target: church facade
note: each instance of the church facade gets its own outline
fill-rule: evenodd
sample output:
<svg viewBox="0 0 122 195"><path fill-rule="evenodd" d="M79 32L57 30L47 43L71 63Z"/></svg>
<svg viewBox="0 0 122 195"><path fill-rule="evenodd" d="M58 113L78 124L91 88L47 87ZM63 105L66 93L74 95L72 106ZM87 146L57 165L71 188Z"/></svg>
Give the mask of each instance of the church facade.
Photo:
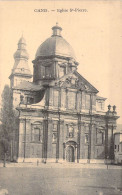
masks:
<svg viewBox="0 0 122 195"><path fill-rule="evenodd" d="M98 96L98 90L93 86L82 76L77 71L78 64L73 50L69 43L61 35L62 28L57 24L52 28L53 32L52 36L42 43L38 49L34 60L33 61L33 81L31 81L32 77L28 64L28 54L26 50L26 44L25 40L22 36L18 43L18 48L14 55L15 63L10 76L10 84L12 92L13 104L14 109L16 109L18 113L19 121L18 133L16 137L16 141L13 147L13 157L18 162L31 162L35 161L46 162L74 162L78 163L97 162L105 162L105 159L114 160L114 138L113 134L116 127L116 121L118 118L116 111L116 106L108 106L108 112L104 110L106 98Z"/></svg>

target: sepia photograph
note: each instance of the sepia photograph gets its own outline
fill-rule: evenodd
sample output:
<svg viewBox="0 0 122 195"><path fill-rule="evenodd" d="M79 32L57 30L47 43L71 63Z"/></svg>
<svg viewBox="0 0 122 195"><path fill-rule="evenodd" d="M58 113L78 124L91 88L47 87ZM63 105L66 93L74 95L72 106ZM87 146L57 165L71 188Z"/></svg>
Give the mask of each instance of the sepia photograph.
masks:
<svg viewBox="0 0 122 195"><path fill-rule="evenodd" d="M98 195L122 195L122 1L106 1L102 0L98 1L83 0L75 1L0 1L0 97L0 195Z"/></svg>

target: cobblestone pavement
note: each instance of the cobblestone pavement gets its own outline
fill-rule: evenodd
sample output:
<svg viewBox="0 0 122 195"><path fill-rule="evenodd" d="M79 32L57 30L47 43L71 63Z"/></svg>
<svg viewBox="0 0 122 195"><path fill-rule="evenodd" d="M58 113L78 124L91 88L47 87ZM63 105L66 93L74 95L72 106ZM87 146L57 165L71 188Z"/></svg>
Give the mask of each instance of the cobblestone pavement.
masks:
<svg viewBox="0 0 122 195"><path fill-rule="evenodd" d="M89 164L73 163L45 163L47 164L42 163L38 163L38 165L35 161L35 163L6 163L6 167L34 167L49 168L57 167L58 168L83 168L98 169L118 169L122 170L122 166L114 165L97 164ZM1 167L3 167L3 163L1 161L0 166Z"/></svg>
<svg viewBox="0 0 122 195"><path fill-rule="evenodd" d="M54 163L41 164L40 163L38 167L36 164L28 163L25 166L25 163L21 164L14 163L10 164L5 168L0 166L0 194L2 190L8 192L9 195L118 195L122 194L122 171L120 166L119 169L116 169L117 166L110 166L108 170L105 165L96 165L66 164L52 164Z"/></svg>

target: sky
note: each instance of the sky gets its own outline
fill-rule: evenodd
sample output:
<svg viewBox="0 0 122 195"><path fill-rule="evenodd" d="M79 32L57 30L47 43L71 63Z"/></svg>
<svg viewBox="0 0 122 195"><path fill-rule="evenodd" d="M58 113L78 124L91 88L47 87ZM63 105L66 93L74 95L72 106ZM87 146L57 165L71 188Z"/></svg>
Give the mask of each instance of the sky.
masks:
<svg viewBox="0 0 122 195"><path fill-rule="evenodd" d="M79 63L78 72L90 82L94 87L98 89L99 93L98 95L107 98L106 103L106 110L108 104L115 105L117 106L117 112L120 117L117 123L122 123L122 2L120 1L71 1L10 1L0 1L0 92L1 94L5 84L9 84L9 79L8 79L14 64L14 60L13 55L17 49L17 45L18 41L23 34L27 44L27 50L29 54L29 67L33 73L33 66L32 61L35 57L35 54L39 46L43 42L52 35L52 28L57 22L62 28L62 35L70 44L74 50L77 60ZM37 10L46 9L46 12L34 12L35 8ZM76 11L70 12L70 9L76 9ZM62 8L64 12L59 12Z"/></svg>

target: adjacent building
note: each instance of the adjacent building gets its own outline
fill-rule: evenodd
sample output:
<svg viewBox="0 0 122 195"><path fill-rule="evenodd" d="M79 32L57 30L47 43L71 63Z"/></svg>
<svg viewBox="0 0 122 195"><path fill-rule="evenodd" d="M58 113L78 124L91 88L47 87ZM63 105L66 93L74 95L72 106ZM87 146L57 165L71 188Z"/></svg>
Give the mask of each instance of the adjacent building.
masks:
<svg viewBox="0 0 122 195"><path fill-rule="evenodd" d="M115 161L116 164L122 164L122 131L118 132L117 131L114 135L114 147Z"/></svg>
<svg viewBox="0 0 122 195"><path fill-rule="evenodd" d="M15 63L10 76L10 83L13 96L13 107L17 110L19 119L18 135L16 138L16 143L13 149L13 157L18 162L30 162L35 161L46 162L75 162L79 163L86 162L105 162L105 159L114 160L114 131L116 128L116 121L118 118L116 111L116 106L108 106L108 111L105 112L105 98L98 96L98 90L81 75L77 71L78 65L81 66L77 61L73 50L69 43L61 35L62 28L56 24L52 29L52 36L42 43L37 50L33 63L33 77L28 65L28 54L26 50L26 42L22 36L18 43L18 48L14 55Z"/></svg>

